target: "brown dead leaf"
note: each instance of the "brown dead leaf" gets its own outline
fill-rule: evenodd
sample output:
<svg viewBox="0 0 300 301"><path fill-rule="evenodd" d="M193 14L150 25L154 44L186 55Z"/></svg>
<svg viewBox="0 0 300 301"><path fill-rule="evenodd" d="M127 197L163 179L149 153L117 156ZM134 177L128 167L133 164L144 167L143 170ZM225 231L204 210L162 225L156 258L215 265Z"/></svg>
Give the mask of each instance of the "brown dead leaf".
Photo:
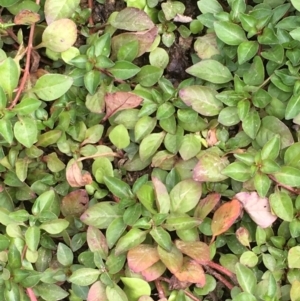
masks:
<svg viewBox="0 0 300 301"><path fill-rule="evenodd" d="M256 193L258 192L241 192L235 195L236 200L237 199L241 202L244 208L244 209L255 223L262 228L265 228L270 226L277 218L277 216L273 215L271 212L271 210L268 198L262 198Z"/></svg>
<svg viewBox="0 0 300 301"><path fill-rule="evenodd" d="M77 162L74 162L67 168L66 173L66 178L68 182L71 187L79 187L87 185L92 183L92 181L93 181L90 173L86 171L82 171L79 167Z"/></svg>
<svg viewBox="0 0 300 301"><path fill-rule="evenodd" d="M219 207L214 213L211 225L211 229L213 234L213 238L212 241L214 241L214 238L228 230L234 223L241 214L242 212L242 205L237 199L233 199L229 202L227 202Z"/></svg>
<svg viewBox="0 0 300 301"><path fill-rule="evenodd" d="M214 146L218 141L216 134L216 128L212 129L210 129L207 134L206 141L207 142L208 146Z"/></svg>
<svg viewBox="0 0 300 301"><path fill-rule="evenodd" d="M185 23L189 23L193 21L193 19L191 17L182 15L180 14L176 14L176 15L173 20L175 22Z"/></svg>
<svg viewBox="0 0 300 301"><path fill-rule="evenodd" d="M117 92L113 93L108 93L105 95L106 111L105 120L109 118L117 112L125 109L134 108L140 105L142 101L142 98L132 93L128 92Z"/></svg>
<svg viewBox="0 0 300 301"><path fill-rule="evenodd" d="M22 10L15 16L14 21L14 23L17 25L30 25L35 23L39 21L40 20L40 16L39 14L29 10Z"/></svg>

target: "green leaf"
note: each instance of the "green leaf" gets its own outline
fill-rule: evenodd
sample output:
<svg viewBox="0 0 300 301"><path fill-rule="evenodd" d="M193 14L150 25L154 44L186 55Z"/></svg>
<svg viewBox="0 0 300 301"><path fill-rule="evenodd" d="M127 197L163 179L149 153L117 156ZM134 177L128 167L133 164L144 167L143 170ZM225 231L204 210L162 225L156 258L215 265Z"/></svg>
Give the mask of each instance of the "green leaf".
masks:
<svg viewBox="0 0 300 301"><path fill-rule="evenodd" d="M169 56L166 50L162 48L158 47L151 51L149 57L149 61L152 66L155 66L162 69L165 69L169 63Z"/></svg>
<svg viewBox="0 0 300 301"><path fill-rule="evenodd" d="M159 132L161 133L156 133L150 134L143 139L140 145L139 150L139 154L142 161L145 161L153 156L156 152L162 143L165 136L165 132Z"/></svg>
<svg viewBox="0 0 300 301"><path fill-rule="evenodd" d="M117 178L109 176L104 176L104 180L105 184L112 193L116 196L120 198L130 198L132 197L132 193L129 185L123 181Z"/></svg>
<svg viewBox="0 0 300 301"><path fill-rule="evenodd" d="M291 0L291 2L294 8L300 12L300 3L296 0Z"/></svg>
<svg viewBox="0 0 300 301"><path fill-rule="evenodd" d="M201 184L191 179L187 179L178 183L171 191L170 193L171 205L171 211L173 212L184 213L189 211L195 207L199 201L202 193L202 189Z"/></svg>
<svg viewBox="0 0 300 301"><path fill-rule="evenodd" d="M128 297L132 300L137 300L142 296L150 296L151 292L151 288L149 284L145 280L137 278L121 277L121 281L123 282L124 286L124 291Z"/></svg>
<svg viewBox="0 0 300 301"><path fill-rule="evenodd" d="M222 170L222 174L223 174L237 181L244 182L250 179L252 175L252 174L251 170L249 166L241 162L233 162Z"/></svg>
<svg viewBox="0 0 300 301"><path fill-rule="evenodd" d="M72 250L69 247L62 243L59 243L57 249L57 258L58 262L64 266L70 266L73 262L74 255Z"/></svg>
<svg viewBox="0 0 300 301"><path fill-rule="evenodd" d="M92 172L97 182L102 184L106 183L104 181L104 176L108 176L112 177L113 175L113 168L112 164L108 158L102 157L104 158L98 158L93 162L92 167Z"/></svg>
<svg viewBox="0 0 300 301"><path fill-rule="evenodd" d="M137 196L139 200L147 210L153 214L156 214L157 212L155 208L155 198L153 186L148 183L145 183L137 190L136 195Z"/></svg>
<svg viewBox="0 0 300 301"><path fill-rule="evenodd" d="M259 48L259 44L255 41L247 41L243 42L239 45L237 50L238 58L238 63L241 65L253 58L256 55Z"/></svg>
<svg viewBox="0 0 300 301"><path fill-rule="evenodd" d="M127 7L119 12L116 17L111 21L111 25L115 27L116 28L129 31L141 31L150 29L154 27L154 24L149 17L144 11L131 7Z"/></svg>
<svg viewBox="0 0 300 301"><path fill-rule="evenodd" d="M260 197L265 197L267 194L270 188L272 182L266 174L257 172L254 177L254 186L256 190Z"/></svg>
<svg viewBox="0 0 300 301"><path fill-rule="evenodd" d="M77 27L74 21L70 19L60 19L53 22L47 26L43 33L42 38L42 43L38 47L45 47L52 51L57 52L63 52L69 49L75 42L77 38Z"/></svg>
<svg viewBox="0 0 300 301"><path fill-rule="evenodd" d="M300 151L299 153L300 142L296 142L288 148L287 149L284 154L284 162L287 166L288 165L295 167L300 168Z"/></svg>
<svg viewBox="0 0 300 301"><path fill-rule="evenodd" d="M300 95L298 94L296 95L294 95L290 98L286 107L285 115L285 119L288 120L295 118L300 112Z"/></svg>
<svg viewBox="0 0 300 301"><path fill-rule="evenodd" d="M242 123L242 127L244 131L250 138L255 139L258 132L261 124L261 120L259 115L257 111L255 110L251 110L243 120Z"/></svg>
<svg viewBox="0 0 300 301"><path fill-rule="evenodd" d="M223 65L219 62L215 60L209 59L205 60L203 60L195 64L187 69L186 70L187 73L207 81L212 83L219 84L227 83L233 79L232 75L230 71L227 67Z"/></svg>
<svg viewBox="0 0 300 301"><path fill-rule="evenodd" d="M70 282L80 286L86 286L90 285L95 282L98 278L100 274L100 271L95 269L89 268L80 268L73 272L69 279Z"/></svg>
<svg viewBox="0 0 300 301"><path fill-rule="evenodd" d="M40 242L40 229L36 226L31 226L26 230L25 235L26 244L31 251L37 251L38 246Z"/></svg>
<svg viewBox="0 0 300 301"><path fill-rule="evenodd" d="M98 88L101 81L101 75L99 71L97 70L91 70L84 75L84 84L89 93L93 95L94 93L95 95L96 91Z"/></svg>
<svg viewBox="0 0 300 301"><path fill-rule="evenodd" d="M288 263L288 267L291 269L295 269L293 268L299 269L300 267L299 257L300 255L300 246L294 246L296 247L292 247L288 252L288 258L287 256Z"/></svg>
<svg viewBox="0 0 300 301"><path fill-rule="evenodd" d="M14 128L14 134L16 139L22 144L26 147L29 148L37 141L37 134L38 136L37 126L35 120L31 118L27 117L22 117L22 119L21 119L15 123Z"/></svg>
<svg viewBox="0 0 300 301"><path fill-rule="evenodd" d="M244 292L251 293L255 293L255 291L257 284L257 280L255 275L251 269L239 263L238 263L235 265L235 269L238 282Z"/></svg>
<svg viewBox="0 0 300 301"><path fill-rule="evenodd" d="M200 152L201 148L201 140L200 136L192 134L188 134L183 137L182 143L180 147L179 152L183 160L187 161L195 156Z"/></svg>
<svg viewBox="0 0 300 301"><path fill-rule="evenodd" d="M237 112L237 107L224 107L226 108L222 109L218 117L218 121L223 125L228 126L232 126L238 124L240 121L240 119Z"/></svg>
<svg viewBox="0 0 300 301"><path fill-rule="evenodd" d="M225 21L216 21L218 22L214 22L214 29L218 38L226 44L229 45L233 46L237 46L241 44L243 42L247 41L247 39L245 35L245 31L238 25L231 22Z"/></svg>
<svg viewBox="0 0 300 301"><path fill-rule="evenodd" d="M180 271L183 264L183 256L181 252L173 245L171 250L169 251L164 250L164 249L159 246L157 248L159 256L161 260L169 270L173 273Z"/></svg>
<svg viewBox="0 0 300 301"><path fill-rule="evenodd" d="M9 57L4 60L0 63L0 74L1 80L0 85L4 91L6 93L7 93L10 99L12 98L12 94L14 89L18 86L19 78L19 68L17 64L13 59Z"/></svg>
<svg viewBox="0 0 300 301"><path fill-rule="evenodd" d="M4 119L0 119L0 132L3 137L7 143L11 144L13 142L13 138L14 138L12 125L10 120Z"/></svg>
<svg viewBox="0 0 300 301"><path fill-rule="evenodd" d="M37 95L37 96L43 100L47 101L51 101L56 99L60 97L66 93L72 85L73 81L74 80L70 77L64 75L58 74L45 74L38 79L33 89L33 90Z"/></svg>
<svg viewBox="0 0 300 301"><path fill-rule="evenodd" d="M223 9L220 3L216 0L199 0L201 1L197 1L197 4L199 9L202 13L203 14L210 13L214 14L216 13L223 12Z"/></svg>
<svg viewBox="0 0 300 301"><path fill-rule="evenodd" d="M38 137L38 141L36 145L37 146L46 147L57 142L62 135L62 131L60 130L51 130L47 132L46 132Z"/></svg>
<svg viewBox="0 0 300 301"><path fill-rule="evenodd" d="M145 115L139 119L135 125L134 132L135 141L137 142L144 138L152 132L155 127L157 123L157 121L155 118L151 118L150 116Z"/></svg>
<svg viewBox="0 0 300 301"><path fill-rule="evenodd" d="M300 169L288 166L282 166L279 172L277 172L273 174L275 178L278 182L282 184L287 185L294 187L296 187L300 186Z"/></svg>
<svg viewBox="0 0 300 301"><path fill-rule="evenodd" d="M227 177L226 175L222 174L222 170L230 164L226 156L222 156L222 153L213 148L210 149L211 150L203 151L198 156L199 161L193 170L193 179L197 181L204 182L217 182L225 180Z"/></svg>
<svg viewBox="0 0 300 301"><path fill-rule="evenodd" d="M243 74L244 81L247 85L256 86L260 85L264 82L265 76L265 68L263 64L262 60L260 56L255 56L255 59L254 57L253 62L248 70Z"/></svg>
<svg viewBox="0 0 300 301"><path fill-rule="evenodd" d="M267 159L274 160L278 157L280 149L280 136L278 135L276 135L270 139L263 147L261 151L261 156L262 160Z"/></svg>
<svg viewBox="0 0 300 301"><path fill-rule="evenodd" d="M125 80L130 78L136 75L140 70L140 68L130 62L126 61L116 61L114 66L108 69L107 69L114 77L118 79Z"/></svg>
<svg viewBox="0 0 300 301"><path fill-rule="evenodd" d="M139 50L139 44L137 40L133 40L121 46L118 51L117 55L117 59L121 61L126 61L131 62L138 56Z"/></svg>
<svg viewBox="0 0 300 301"><path fill-rule="evenodd" d="M106 293L108 300L109 301L128 301L128 299L124 291L117 285L115 283L113 287L109 286L106 287Z"/></svg>
<svg viewBox="0 0 300 301"><path fill-rule="evenodd" d="M116 218L111 222L106 230L106 238L108 247L111 249L115 244L124 232L127 226L124 222L122 217L121 216Z"/></svg>
<svg viewBox="0 0 300 301"><path fill-rule="evenodd" d="M189 86L180 90L179 95L180 97L186 105L190 106L197 112L204 116L214 116L218 114L222 110L223 106L222 102L218 100L215 96L217 92L211 88L204 86L199 86L193 85L195 86Z"/></svg>
<svg viewBox="0 0 300 301"><path fill-rule="evenodd" d="M132 228L132 229L127 232L129 233L127 233L119 239L118 243L117 243L115 251L116 255L119 255L137 246L143 242L146 238L148 232L147 231L143 231L137 228Z"/></svg>
<svg viewBox="0 0 300 301"><path fill-rule="evenodd" d="M114 145L119 149L123 149L129 146L130 142L130 139L128 131L123 124L121 124L116 126L110 131L109 136L109 138L113 145Z"/></svg>
<svg viewBox="0 0 300 301"><path fill-rule="evenodd" d="M162 6L162 10L164 13L166 20L170 20L174 18L177 14L183 14L185 9L185 5L181 2L180 1L176 1L168 2L170 1L163 3L162 2L161 8Z"/></svg>
<svg viewBox="0 0 300 301"><path fill-rule="evenodd" d="M44 222L40 227L40 229L44 230L50 234L58 234L62 232L64 230L69 226L69 222L67 220L61 219L57 219L48 222Z"/></svg>
<svg viewBox="0 0 300 301"><path fill-rule="evenodd" d="M290 292L291 301L295 301L299 300L300 290L300 281L296 280L295 279L292 283L291 287ZM298 10L300 11L300 6Z"/></svg>
<svg viewBox="0 0 300 301"><path fill-rule="evenodd" d="M71 17L72 15L75 11L78 6L79 6L80 0L62 0L64 1L56 0L48 0L45 2L44 11L46 20L48 24L52 23L54 21L59 19Z"/></svg>
<svg viewBox="0 0 300 301"><path fill-rule="evenodd" d="M272 138L277 135L281 136L280 137L281 143L281 149L289 146L294 143L294 140L289 128L281 121L277 118L273 116L267 116L262 119L262 123L259 131L256 138L257 143L262 147Z"/></svg>
<svg viewBox="0 0 300 301"><path fill-rule="evenodd" d="M23 99L22 99L20 103L19 103L14 107L12 111L16 112L18 114L25 115L30 114L36 111L40 106L42 102L40 100L33 98L25 98Z"/></svg>
<svg viewBox="0 0 300 301"><path fill-rule="evenodd" d="M62 300L68 296L69 294L62 288L58 285L54 284L41 283L36 286L35 287L41 297L45 300L54 301L58 300Z"/></svg>
<svg viewBox="0 0 300 301"><path fill-rule="evenodd" d="M158 227L153 227L153 228L150 232L150 234L159 246L168 251L171 251L172 247L172 242L170 234L165 230L161 227L160 226Z"/></svg>
<svg viewBox="0 0 300 301"><path fill-rule="evenodd" d="M141 85L145 87L151 87L156 84L161 77L164 71L164 69L154 66L148 65L144 65L146 66L142 66L139 72L135 78L135 81L139 83Z"/></svg>
<svg viewBox="0 0 300 301"><path fill-rule="evenodd" d="M110 202L102 202L94 205L90 207L82 214L80 218L83 223L96 227L100 229L106 229L113 221L119 217L120 217L120 212L118 207L119 206L114 203Z"/></svg>
<svg viewBox="0 0 300 301"><path fill-rule="evenodd" d="M285 221L290 222L292 221L294 217L293 204L292 200L290 197L286 192L276 189L274 193L269 196L269 199L272 210L278 217Z"/></svg>

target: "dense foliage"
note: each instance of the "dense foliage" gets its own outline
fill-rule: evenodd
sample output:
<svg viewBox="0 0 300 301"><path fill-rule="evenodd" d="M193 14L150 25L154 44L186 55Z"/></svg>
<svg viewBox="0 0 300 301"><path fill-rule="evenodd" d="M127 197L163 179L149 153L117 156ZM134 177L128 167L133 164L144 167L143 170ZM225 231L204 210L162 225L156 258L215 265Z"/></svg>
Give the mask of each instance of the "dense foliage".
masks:
<svg viewBox="0 0 300 301"><path fill-rule="evenodd" d="M300 5L298 0L180 0L115 0L82 1L78 0L0 0L0 173L0 301L54 301L59 300L82 301L189 301L193 300L272 301L299 301L300 291L300 126Z"/></svg>

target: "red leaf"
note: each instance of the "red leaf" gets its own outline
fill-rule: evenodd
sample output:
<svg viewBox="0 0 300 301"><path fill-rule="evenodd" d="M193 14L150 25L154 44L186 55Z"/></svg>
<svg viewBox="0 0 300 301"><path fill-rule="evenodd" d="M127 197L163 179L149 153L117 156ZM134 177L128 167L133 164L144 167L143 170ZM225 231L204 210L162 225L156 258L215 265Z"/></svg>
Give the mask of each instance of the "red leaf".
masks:
<svg viewBox="0 0 300 301"><path fill-rule="evenodd" d="M229 229L241 214L242 210L242 206L240 202L236 199L233 199L233 200L224 204L218 208L214 214L212 221L211 228L213 235L213 239L214 241L214 237L223 233Z"/></svg>
<svg viewBox="0 0 300 301"><path fill-rule="evenodd" d="M162 276L166 269L165 265L160 261L157 262L148 268L142 271L141 273L145 280L149 282L159 278L161 276Z"/></svg>
<svg viewBox="0 0 300 301"><path fill-rule="evenodd" d="M86 210L88 206L89 198L87 192L83 189L79 189L71 192L62 199L61 206L61 211L64 217L65 216L75 216L79 217Z"/></svg>
<svg viewBox="0 0 300 301"><path fill-rule="evenodd" d="M256 224L262 228L265 228L270 226L277 218L277 216L273 215L271 212L269 201L267 198L262 198L255 192L241 192L235 195L235 197L243 204L244 209L249 215Z"/></svg>
<svg viewBox="0 0 300 301"><path fill-rule="evenodd" d="M179 281L186 282L188 282L198 284L199 288L204 286L206 281L205 276L205 274L201 265L195 261L185 257L183 263L182 269L179 271L175 273L175 275Z"/></svg>
<svg viewBox="0 0 300 301"><path fill-rule="evenodd" d="M114 93L107 93L105 96L106 109L106 113L105 120L113 115L117 112L121 110L138 107L142 101L142 98L132 93L128 92L116 92Z"/></svg>
<svg viewBox="0 0 300 301"><path fill-rule="evenodd" d="M141 244L134 248L129 250L127 256L127 260L129 268L133 271L137 273L142 271L148 268L158 261L160 260L156 247L149 245L145 244Z"/></svg>
<svg viewBox="0 0 300 301"><path fill-rule="evenodd" d="M221 197L222 196L218 193L212 193L208 195L204 198L205 199L200 200L195 210L194 216L203 220L213 209L219 202Z"/></svg>
<svg viewBox="0 0 300 301"><path fill-rule="evenodd" d="M196 261L201 264L206 264L206 262L210 260L210 253L209 246L203 242L197 241L191 242L187 242L179 240L176 240L175 243L176 247L183 253L194 259Z"/></svg>

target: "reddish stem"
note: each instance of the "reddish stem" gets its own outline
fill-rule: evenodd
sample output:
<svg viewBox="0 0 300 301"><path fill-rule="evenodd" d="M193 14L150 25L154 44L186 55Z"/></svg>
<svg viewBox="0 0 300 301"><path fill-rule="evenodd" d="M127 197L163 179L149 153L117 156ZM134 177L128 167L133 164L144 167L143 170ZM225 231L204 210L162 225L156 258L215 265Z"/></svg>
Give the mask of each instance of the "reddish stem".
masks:
<svg viewBox="0 0 300 301"><path fill-rule="evenodd" d="M217 270L230 278L235 278L235 275L230 271L224 267L214 262L210 261L209 260L206 264L210 267L215 270Z"/></svg>
<svg viewBox="0 0 300 301"><path fill-rule="evenodd" d="M160 282L157 278L155 281L155 285L158 293L159 298L161 299L166 298L166 297L164 293L164 291Z"/></svg>
<svg viewBox="0 0 300 301"><path fill-rule="evenodd" d="M33 47L33 40L35 28L35 23L31 25L28 43L27 48L26 59L26 63L22 79L16 95L14 99L9 107L9 109L13 109L14 107L18 102L22 92L23 92L26 83L29 75L30 73L30 65L31 55ZM36 0L36 4L40 5L39 4L40 0Z"/></svg>
<svg viewBox="0 0 300 301"><path fill-rule="evenodd" d="M38 301L32 289L33 288L26 288L27 294L30 299L30 301Z"/></svg>
<svg viewBox="0 0 300 301"><path fill-rule="evenodd" d="M208 273L212 275L221 282L230 290L232 290L234 286L235 285L233 285L226 279L221 275L214 270L207 266L203 266Z"/></svg>

